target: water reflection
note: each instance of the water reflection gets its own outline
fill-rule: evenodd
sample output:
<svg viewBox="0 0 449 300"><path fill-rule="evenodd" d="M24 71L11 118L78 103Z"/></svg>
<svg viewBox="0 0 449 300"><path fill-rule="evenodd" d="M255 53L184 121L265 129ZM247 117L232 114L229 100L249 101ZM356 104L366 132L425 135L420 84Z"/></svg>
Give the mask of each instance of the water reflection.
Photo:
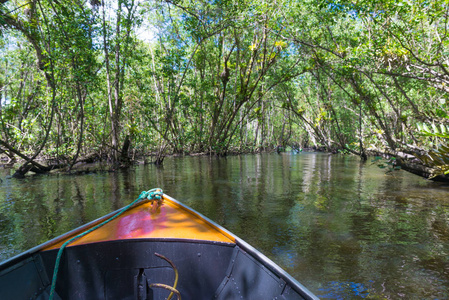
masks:
<svg viewBox="0 0 449 300"><path fill-rule="evenodd" d="M199 211L248 241L279 264L318 295L327 299L370 298L441 299L448 298L449 278L449 187L428 181L402 171L388 174L370 163L360 163L358 158L314 153L287 154L267 154L229 157L225 159L204 157L166 158L163 169L150 165L142 165L126 171L75 176L58 175L31 177L21 181L6 178L7 173L0 173L4 183L0 183L0 261L127 204L136 198L141 191L160 186L167 193Z"/></svg>

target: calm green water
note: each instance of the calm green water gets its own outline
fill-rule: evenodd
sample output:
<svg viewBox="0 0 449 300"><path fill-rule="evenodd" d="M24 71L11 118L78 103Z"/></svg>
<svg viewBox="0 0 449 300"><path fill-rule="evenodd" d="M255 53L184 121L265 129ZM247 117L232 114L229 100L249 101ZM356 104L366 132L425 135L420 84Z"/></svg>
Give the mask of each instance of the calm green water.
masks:
<svg viewBox="0 0 449 300"><path fill-rule="evenodd" d="M238 156L221 159L202 157L166 158L163 169L152 165L137 166L127 171L71 176L64 175L38 176L20 180L7 178L10 170L0 170L0 249L0 262L27 249L121 207L135 199L141 191L156 187L162 187L164 192L192 207L246 240L280 265L318 296L325 299L449 299L449 185L434 183L403 171L388 174L370 162L363 164L355 157L309 153L293 154L286 153Z"/></svg>

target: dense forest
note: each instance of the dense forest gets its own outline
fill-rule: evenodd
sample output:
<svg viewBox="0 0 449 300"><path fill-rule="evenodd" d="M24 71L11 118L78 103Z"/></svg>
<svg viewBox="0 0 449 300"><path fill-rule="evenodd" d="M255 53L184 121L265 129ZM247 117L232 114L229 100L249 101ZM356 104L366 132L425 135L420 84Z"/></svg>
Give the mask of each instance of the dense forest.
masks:
<svg viewBox="0 0 449 300"><path fill-rule="evenodd" d="M70 169L79 162L106 160L116 165L126 165L148 154L157 163L162 163L164 155L203 153L224 156L231 153L270 151L288 148L312 148L358 155L365 159L370 155L387 157L390 163L426 177L445 178L449 172L449 35L448 30L449 0L278 0L274 1L234 0L191 1L187 0L0 0L0 154L4 163L18 162L17 175L24 175L27 171L46 172L55 167Z"/></svg>

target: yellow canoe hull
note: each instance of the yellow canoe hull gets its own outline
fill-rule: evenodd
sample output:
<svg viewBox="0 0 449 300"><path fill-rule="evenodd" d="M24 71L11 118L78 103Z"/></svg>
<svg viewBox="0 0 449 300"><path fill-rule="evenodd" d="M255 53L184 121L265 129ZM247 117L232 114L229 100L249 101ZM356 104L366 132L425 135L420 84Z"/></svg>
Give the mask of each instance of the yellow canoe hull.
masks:
<svg viewBox="0 0 449 300"><path fill-rule="evenodd" d="M164 194L162 205L157 208L149 201L143 201L126 212L124 214L85 236L73 242L69 246L81 245L89 243L131 239L152 239L157 238L198 240L231 243L235 243L235 238L229 233L222 228L210 222L206 221L204 216L200 216L199 214L183 205L179 202ZM42 250L49 250L58 248L67 240L76 235L79 231L64 239L46 247Z"/></svg>

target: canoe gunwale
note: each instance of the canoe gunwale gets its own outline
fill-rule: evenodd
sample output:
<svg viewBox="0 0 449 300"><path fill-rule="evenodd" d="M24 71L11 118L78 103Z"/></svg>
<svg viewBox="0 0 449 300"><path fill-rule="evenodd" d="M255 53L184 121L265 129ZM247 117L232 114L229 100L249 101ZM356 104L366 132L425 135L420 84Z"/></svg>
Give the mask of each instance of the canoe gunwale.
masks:
<svg viewBox="0 0 449 300"><path fill-rule="evenodd" d="M50 240L36 246L28 250L10 258L0 263L0 269L6 268L10 265L12 265L33 255L51 246L87 230L92 227L108 219L121 211L124 207L115 211L96 219L91 221L76 228L65 233ZM150 200L142 200L133 205L130 209L134 207L138 206L149 201Z"/></svg>
<svg viewBox="0 0 449 300"><path fill-rule="evenodd" d="M276 264L270 259L255 248L225 228L193 209L173 198L164 194L164 197L166 197L180 206L192 213L203 219L227 235L231 236L236 241L236 245L242 250L246 252L262 263L263 265L286 281L287 284L306 299L315 299L319 300L319 298L317 297L298 281L294 278L288 273Z"/></svg>

